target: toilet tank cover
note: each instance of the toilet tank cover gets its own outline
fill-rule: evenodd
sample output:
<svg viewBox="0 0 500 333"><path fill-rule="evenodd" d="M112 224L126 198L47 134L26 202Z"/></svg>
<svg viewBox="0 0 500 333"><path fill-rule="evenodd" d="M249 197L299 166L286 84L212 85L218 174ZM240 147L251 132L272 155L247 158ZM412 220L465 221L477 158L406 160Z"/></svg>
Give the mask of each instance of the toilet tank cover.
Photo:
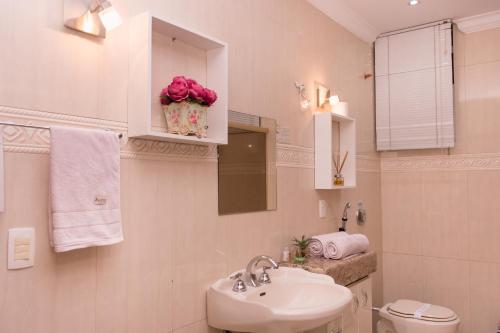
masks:
<svg viewBox="0 0 500 333"><path fill-rule="evenodd" d="M447 308L440 306L429 304L427 304L412 300L398 300L388 306L388 312L394 315L401 317L419 319L419 320L440 322L443 321L451 321L457 319L457 315L451 310Z"/></svg>

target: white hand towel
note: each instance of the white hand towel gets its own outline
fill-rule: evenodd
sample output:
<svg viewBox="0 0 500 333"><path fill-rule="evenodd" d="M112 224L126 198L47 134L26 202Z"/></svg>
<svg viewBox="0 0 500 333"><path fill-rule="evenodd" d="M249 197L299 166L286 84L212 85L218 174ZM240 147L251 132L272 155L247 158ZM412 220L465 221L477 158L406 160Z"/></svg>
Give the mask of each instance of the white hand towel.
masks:
<svg viewBox="0 0 500 333"><path fill-rule="evenodd" d="M85 247L114 244L123 241L120 206L120 148L118 136L114 133L109 131L80 129L54 126L51 130L50 175L51 213L51 242L56 252L62 252Z"/></svg>
<svg viewBox="0 0 500 333"><path fill-rule="evenodd" d="M325 248L328 242L334 239L335 239L348 236L348 234L344 232L334 232L336 233L325 234L321 235L313 236L309 244L309 253L313 256L323 256Z"/></svg>

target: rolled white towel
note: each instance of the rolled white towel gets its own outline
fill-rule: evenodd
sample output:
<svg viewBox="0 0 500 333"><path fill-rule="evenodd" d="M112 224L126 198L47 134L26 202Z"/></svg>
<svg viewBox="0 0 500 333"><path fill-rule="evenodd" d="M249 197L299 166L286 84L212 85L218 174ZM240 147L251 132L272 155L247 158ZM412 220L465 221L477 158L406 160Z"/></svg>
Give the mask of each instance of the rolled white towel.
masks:
<svg viewBox="0 0 500 333"><path fill-rule="evenodd" d="M322 256L323 254L323 245L320 239L316 238L313 237L310 241L309 245L308 246L309 250L309 254L313 256Z"/></svg>
<svg viewBox="0 0 500 333"><path fill-rule="evenodd" d="M352 234L345 237L337 237L328 241L324 246L324 257L331 259L341 259L355 254L364 252L368 250L369 244L369 240L365 235L359 234Z"/></svg>
<svg viewBox="0 0 500 333"><path fill-rule="evenodd" d="M323 256L324 254L324 250L328 242L335 239L348 236L348 234L344 232L334 232L336 233L325 234L321 235L313 236L309 244L309 253L313 256Z"/></svg>

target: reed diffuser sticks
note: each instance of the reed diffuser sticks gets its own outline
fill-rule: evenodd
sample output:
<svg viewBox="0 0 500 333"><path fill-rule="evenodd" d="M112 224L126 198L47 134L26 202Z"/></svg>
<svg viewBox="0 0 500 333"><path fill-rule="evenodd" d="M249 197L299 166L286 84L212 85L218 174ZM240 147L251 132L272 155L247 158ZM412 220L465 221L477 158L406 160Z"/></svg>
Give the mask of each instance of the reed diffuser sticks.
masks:
<svg viewBox="0 0 500 333"><path fill-rule="evenodd" d="M344 179L341 173L344 166L347 158L348 156L348 151L346 151L342 160L342 162L340 162L340 153L338 154L333 154L333 156L332 157L336 172L334 176L334 185L339 186L344 186Z"/></svg>
<svg viewBox="0 0 500 333"><path fill-rule="evenodd" d="M338 154L333 154L333 161L336 172L336 174L341 174L341 172L345 164L346 160L348 156L348 151L346 151L342 160L342 162L340 162L340 153Z"/></svg>

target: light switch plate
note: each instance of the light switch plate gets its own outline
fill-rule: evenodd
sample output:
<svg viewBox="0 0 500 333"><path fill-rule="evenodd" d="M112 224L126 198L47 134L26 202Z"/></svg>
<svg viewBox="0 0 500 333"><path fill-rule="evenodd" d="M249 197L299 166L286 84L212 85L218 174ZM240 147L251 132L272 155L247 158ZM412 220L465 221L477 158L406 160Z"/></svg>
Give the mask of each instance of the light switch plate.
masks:
<svg viewBox="0 0 500 333"><path fill-rule="evenodd" d="M327 213L327 208L326 201L324 200L319 200L319 217L321 218L325 218Z"/></svg>
<svg viewBox="0 0 500 333"><path fill-rule="evenodd" d="M19 269L34 266L35 244L35 228L13 228L9 229L8 238L8 269Z"/></svg>

